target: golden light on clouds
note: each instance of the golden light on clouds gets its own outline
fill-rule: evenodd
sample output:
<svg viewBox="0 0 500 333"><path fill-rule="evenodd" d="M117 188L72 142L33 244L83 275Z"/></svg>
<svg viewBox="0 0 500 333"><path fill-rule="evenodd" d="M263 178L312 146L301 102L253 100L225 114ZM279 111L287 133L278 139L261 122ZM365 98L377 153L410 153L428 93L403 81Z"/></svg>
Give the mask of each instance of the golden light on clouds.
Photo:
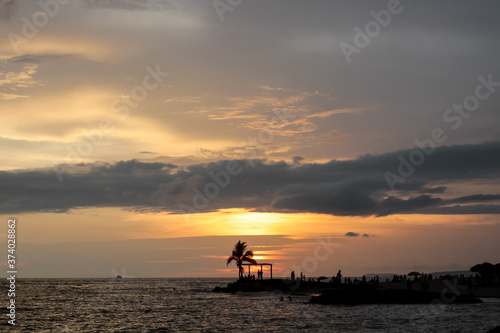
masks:
<svg viewBox="0 0 500 333"><path fill-rule="evenodd" d="M110 114L109 102L110 94L94 88L82 88L68 92L62 92L57 97L40 95L5 105L5 109L8 113L3 118L4 122L8 129L1 135L6 138L18 140L39 141L43 140L56 141L60 143L67 143L80 139L84 131L89 131L98 127L100 119ZM54 117L54 110L59 112L56 123ZM21 112L23 121L20 123L19 111Z"/></svg>
<svg viewBox="0 0 500 333"><path fill-rule="evenodd" d="M26 242L40 242L93 240L98 241L107 240L209 236L218 235L224 236L235 235L286 235L290 238L297 240L309 238L313 239L327 235L335 237L343 237L348 232L358 233L359 237L348 238L363 238L364 233L370 239L402 237L410 241L412 233L424 227L428 230L439 230L448 228L468 230L467 228L478 225L487 227L491 224L491 215L473 215L452 217L445 215L398 215L378 218L348 217L334 217L324 214L290 214L250 212L244 209L230 209L214 212L185 215L165 213L139 212L124 210L118 207L96 208L76 209L67 214L44 212L33 214L23 214L23 237ZM299 249L291 249L286 252L266 246L258 246L253 248L255 255L264 258L277 258L301 251ZM100 233L94 233L97 228ZM67 221L71 216L71 222Z"/></svg>
<svg viewBox="0 0 500 333"><path fill-rule="evenodd" d="M485 233L493 241L497 227L487 223L478 226L475 221L487 220L486 216L461 217L454 220L447 216L404 215L376 218L334 218L320 214L279 214L250 212L244 209L236 209L189 215L187 219L178 214L138 212L109 207L99 208L76 209L67 214L61 213L50 213L24 214L17 216L22 223L19 229L24 243L59 244L84 244L95 242L106 248L125 240L135 240L137 244L150 243L150 248L144 248L143 262L153 265L188 264L209 262L214 268L208 273L192 274L218 276L225 272L235 272L234 267L225 266L232 247L237 240L247 241L256 261L274 263L273 272L278 276L285 273L294 265L302 265L305 259L315 255L318 250L322 257L326 253L320 244L330 237L331 250L327 261L321 262L321 275L332 273L332 267L337 267L352 273L365 273L369 270L377 271L406 270L407 265L430 263L438 267L443 257L452 262L457 253L455 247L457 241L465 247L460 252L464 260L473 261L474 252L469 250L482 244ZM224 240L224 245L206 242L203 236L231 237ZM154 239L173 239L173 243L155 243ZM270 238L269 243L263 243L259 238L262 234ZM441 259L429 259L437 250ZM347 237L346 232L355 232L359 236ZM155 253L159 251L168 251L163 255ZM482 233L471 232L480 228ZM400 252L409 254L401 257ZM388 262L392 264L383 269Z"/></svg>
<svg viewBox="0 0 500 333"><path fill-rule="evenodd" d="M28 55L78 55L78 56L91 61L104 61L113 51L113 45L108 41L96 38L89 39L88 37L80 36L77 38L69 38L62 36L56 36L55 34L49 37L43 36L41 34L25 43L20 43L17 45L19 52L18 53L14 52L9 43L1 44L0 42L0 49L7 57L11 57L25 54ZM115 48L113 53L119 54Z"/></svg>
<svg viewBox="0 0 500 333"><path fill-rule="evenodd" d="M327 275L338 265L352 271L398 270L414 260L437 265L488 260L489 253L498 254L499 172L500 142L494 124L498 124L498 31L492 9L476 5L467 8L469 23L481 33L481 39L460 30L463 19L444 26L440 15L427 15L425 29L416 25L410 15L400 21L406 28L386 34L362 53L348 56L334 44L352 39L352 22L368 8L347 1L344 10L328 0L312 6L301 0L287 9L261 6L249 1L234 11L226 11L224 23L213 6L194 1L65 1L52 16L38 1L0 1L0 111L2 164L0 170L0 211L19 215L22 243L31 246L33 272L48 274L76 274L80 266L95 267L86 242L99 243L99 251L125 249L118 256L101 258L106 265L122 260L133 266L132 259L158 271L136 268L141 274L159 276L177 274L235 272L234 267L225 267L225 259L237 240L248 241L257 261L275 262L277 271L313 255L319 240L330 237L337 247L328 262L321 263ZM89 261L68 260L59 271L51 273L38 254L49 250L50 244L61 249L58 254L75 253ZM232 159L242 167L223 187L215 178ZM338 23L340 32L332 35L327 13L340 12L346 19ZM209 212L194 214L179 214L179 202L198 208ZM425 37L426 43L417 47L410 35ZM434 140L434 129L442 129L447 139ZM213 185L218 194L199 196L196 191L207 191ZM467 103L477 99L477 112L468 111ZM395 174L396 190L387 180L387 172ZM403 175L401 158L408 160L408 175ZM96 267L88 276L98 276L106 267ZM415 13L430 12L424 3ZM472 67L467 65L472 59L483 59ZM12 33L23 39L16 46ZM426 161L411 160L422 153ZM386 45L399 46L388 54ZM465 105L459 113L454 102Z"/></svg>
<svg viewBox="0 0 500 333"><path fill-rule="evenodd" d="M131 213L126 219L137 221L148 221L152 224L164 229L166 235L181 237L216 235L288 235L293 238L299 238L315 237L328 233L341 236L348 232L353 230L353 220L358 222L356 228L369 228L374 231L382 226L370 225L366 218L334 217L324 214L317 214L301 213L295 214L251 212L245 209L226 209L215 212L192 214L183 216L174 214L160 213L139 214ZM304 223L309 227L304 229ZM157 234L153 237L162 237Z"/></svg>

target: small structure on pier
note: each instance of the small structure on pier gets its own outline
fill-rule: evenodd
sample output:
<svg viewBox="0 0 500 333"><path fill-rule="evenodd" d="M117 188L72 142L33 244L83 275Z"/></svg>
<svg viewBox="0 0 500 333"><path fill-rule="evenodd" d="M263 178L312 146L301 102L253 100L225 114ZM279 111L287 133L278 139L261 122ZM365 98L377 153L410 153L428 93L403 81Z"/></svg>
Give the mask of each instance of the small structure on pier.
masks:
<svg viewBox="0 0 500 333"><path fill-rule="evenodd" d="M263 280L263 270L263 266L269 266L270 268L270 277L271 281L273 278L272 267L273 265L270 263L254 263L256 264L250 263L245 263L241 265L244 266L248 266L248 276L251 276L251 271L250 267L253 266L260 266L260 270L262 273L260 276L260 279Z"/></svg>

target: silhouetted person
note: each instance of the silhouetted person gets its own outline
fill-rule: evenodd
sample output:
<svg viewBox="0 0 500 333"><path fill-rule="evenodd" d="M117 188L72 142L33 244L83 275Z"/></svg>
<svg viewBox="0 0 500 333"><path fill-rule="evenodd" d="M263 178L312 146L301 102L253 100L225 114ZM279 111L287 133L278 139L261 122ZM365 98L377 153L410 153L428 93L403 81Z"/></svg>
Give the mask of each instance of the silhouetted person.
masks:
<svg viewBox="0 0 500 333"><path fill-rule="evenodd" d="M293 270L291 273L291 279L294 280L295 280L295 273Z"/></svg>

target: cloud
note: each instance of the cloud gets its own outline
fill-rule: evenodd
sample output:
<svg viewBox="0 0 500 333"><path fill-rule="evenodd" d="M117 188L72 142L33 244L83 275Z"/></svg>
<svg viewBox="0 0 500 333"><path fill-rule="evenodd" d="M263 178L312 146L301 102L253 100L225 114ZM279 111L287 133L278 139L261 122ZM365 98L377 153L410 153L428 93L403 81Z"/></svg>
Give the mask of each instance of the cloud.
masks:
<svg viewBox="0 0 500 333"><path fill-rule="evenodd" d="M88 1L81 1L84 5L90 8L97 8L119 10L126 10L135 11L140 10L157 11L161 11L181 8L181 2L177 0L92 0Z"/></svg>
<svg viewBox="0 0 500 333"><path fill-rule="evenodd" d="M230 97L225 97L213 95L176 97L165 100L165 102L189 105L190 109L187 113L204 117L210 120L241 120L240 127L256 131L263 130L274 135L288 137L298 134L306 133L315 131L318 127L313 118L326 118L338 114L345 114L357 112L361 109L351 109L343 107L331 94L326 92L289 89L278 87L261 86L257 94L252 96ZM191 105L199 103L199 107Z"/></svg>
<svg viewBox="0 0 500 333"><path fill-rule="evenodd" d="M40 84L34 79L34 75L37 73L38 65L34 64L9 65L5 60L3 61L0 60L0 88L5 89L12 91L17 91L18 89L25 88L35 85Z"/></svg>
<svg viewBox="0 0 500 333"><path fill-rule="evenodd" d="M30 87L43 85L40 81L35 79L35 76L38 72L40 64L41 64L50 60L57 60L71 57L75 57L75 55L69 54L26 54L18 56L2 58L0 58L0 89L6 91L4 92L0 91L0 99L7 100L12 100L20 98L26 98L30 96L13 93L15 92Z"/></svg>
<svg viewBox="0 0 500 333"><path fill-rule="evenodd" d="M364 233L365 234L361 234L356 232L348 232L344 235L347 237L356 237L363 236L361 237L366 238L372 237L375 235L371 235Z"/></svg>
<svg viewBox="0 0 500 333"><path fill-rule="evenodd" d="M354 160L309 164L292 165L284 162L267 162L263 160L225 160L204 164L194 164L182 167L170 163L154 162L143 162L134 160L111 163L80 164L69 167L61 184L52 170L24 170L0 172L0 210L11 213L34 211L67 211L77 207L104 207L115 206L138 210L181 212L180 205L192 208L194 212L211 211L227 208L245 208L257 211L302 212L323 213L342 216L378 216L415 213L438 214L500 214L500 205L484 205L475 203L492 202L500 199L500 194L472 194L453 198L443 198L420 193L427 188L434 188L436 183L460 183L478 180L494 182L499 179L500 142L475 145L440 147L422 168L397 191L389 191L382 173L392 166L398 155L409 151L398 152L382 155L364 156ZM229 164L241 169L239 174L228 177L225 171ZM464 184L461 194L467 188Z"/></svg>
<svg viewBox="0 0 500 333"><path fill-rule="evenodd" d="M55 54L44 53L40 54L27 54L11 57L5 61L11 63L34 64L38 64L52 60L57 60L74 57L75 59L82 56L75 54Z"/></svg>
<svg viewBox="0 0 500 333"><path fill-rule="evenodd" d="M67 211L75 207L106 206L128 207L132 209L176 212L183 211L178 207L191 207L192 211L213 211L226 208L244 208L256 210L323 213L342 216L382 216L394 214L424 213L431 214L498 214L500 205L477 205L477 203L500 201L500 194L480 194L474 193L464 196L445 198L421 193L427 189L436 189L435 183L461 183L476 180L499 181L500 142L475 145L444 147L437 148L433 156L397 191L390 191L382 173L393 166L399 154L407 154L410 150L381 155L365 156L352 160L316 164L305 163L298 165L260 160L225 160L203 164L193 164L182 167L169 163L157 162L143 162L135 160L106 163L82 164L70 166L64 177L64 182L59 183L53 170L25 170L0 172L0 209L5 212L44 211ZM227 170L229 164L241 171L236 175L228 176Z"/></svg>
<svg viewBox="0 0 500 333"><path fill-rule="evenodd" d="M429 188L425 188L421 190L420 189L420 193L436 194L443 193L445 192L447 188L444 186L437 186L439 187Z"/></svg>
<svg viewBox="0 0 500 333"><path fill-rule="evenodd" d="M301 162L302 160L303 162L304 158L300 156L293 156L293 164L295 165L299 165Z"/></svg>
<svg viewBox="0 0 500 333"><path fill-rule="evenodd" d="M0 100L12 100L20 98L27 98L28 96L14 94L4 93L0 92Z"/></svg>
<svg viewBox="0 0 500 333"><path fill-rule="evenodd" d="M438 15L427 15L425 27L421 25L418 13L429 12L429 4L415 2L401 20L399 28L386 30L355 58L356 66L347 66L338 44L342 41L352 42L354 25L365 23L370 11L387 4L347 2L341 8L333 2L319 2L312 6L302 1L290 0L286 13L281 6L264 6L259 2L248 2L233 12L227 11L222 25L211 3L196 1L159 1L81 0L61 7L60 11L40 33L20 49L27 54L15 59L20 67L24 64L39 65L35 79L45 87L32 86L28 91L1 91L6 94L31 97L16 100L7 107L12 110L28 113L20 131L11 121L9 138L62 140L66 143L83 129L88 130L90 120L85 111L91 110L109 114L108 96L125 96L142 79L144 67L158 65L173 74L166 85L147 97L132 114L134 118L156 124L157 128L147 126L150 137L140 132L144 125L121 131L121 125L109 141L115 160L133 158L123 145L116 145L117 135L122 143L140 138L145 142L132 149L153 151L168 155L180 155L177 145L164 145L159 133L171 133L181 142L189 142L189 149L181 149L188 155L198 148L219 150L235 145L261 130L271 130L275 137L273 143L284 148L265 152L261 156L287 160L296 154L312 161L324 161L329 158L352 158L366 152L379 153L400 149L437 126L445 125L440 117L449 103L469 93L477 76L492 73L496 81L498 76L498 24L494 15L496 5L462 2L455 8L446 8L450 14L446 21ZM500 138L492 126L499 117L491 100L481 105L481 110L466 120L470 131L449 138L448 144ZM69 127L67 108L73 108L71 93L92 87L103 95L102 108L90 107L72 113L79 119ZM21 8L15 20L3 22L2 30L21 34L20 17L29 18L41 9L37 1L2 1L9 6L18 3ZM273 123L272 108L285 109L296 118L284 123ZM83 54L97 61L85 63L79 58L48 60L48 54ZM109 160L109 149L97 149L87 161ZM11 54L11 47L6 39L0 46L6 54ZM184 11L170 10L178 3L191 7ZM483 59L476 67L462 64L475 59ZM43 110L44 115L31 117L30 110ZM39 122L51 120L50 126L39 127ZM426 70L415 71L415 60ZM450 62L442 53L458 58ZM419 123L415 124L413 114L419 114ZM480 31L474 37L465 31ZM55 143L55 149L64 151L64 147ZM39 155L52 153L44 150Z"/></svg>
<svg viewBox="0 0 500 333"><path fill-rule="evenodd" d="M500 205L486 205L478 204L476 205L461 205L438 207L434 207L424 210L423 213L430 214L443 214L454 215L473 214L471 215L480 214L500 214Z"/></svg>
<svg viewBox="0 0 500 333"><path fill-rule="evenodd" d="M481 194L477 195L473 195L460 197L450 200L447 201L447 203L464 203L477 202L498 201L500 200L500 195L496 194L497 195L486 195Z"/></svg>
<svg viewBox="0 0 500 333"><path fill-rule="evenodd" d="M135 160L128 161L121 161L114 164L109 164L98 166L92 166L90 172L95 174L99 173L104 174L142 174L151 173L156 174L166 170L172 169L177 167L176 165L165 163L156 162L152 163L145 163Z"/></svg>

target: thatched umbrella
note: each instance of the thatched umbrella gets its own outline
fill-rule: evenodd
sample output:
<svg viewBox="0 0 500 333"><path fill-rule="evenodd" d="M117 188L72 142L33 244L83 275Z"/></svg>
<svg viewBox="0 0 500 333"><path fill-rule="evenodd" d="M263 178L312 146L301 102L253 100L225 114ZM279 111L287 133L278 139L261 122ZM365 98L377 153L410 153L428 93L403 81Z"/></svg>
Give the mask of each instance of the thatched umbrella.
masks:
<svg viewBox="0 0 500 333"><path fill-rule="evenodd" d="M415 271L413 271L409 273L406 275L411 276L415 276L414 280L417 280L417 277L422 275L423 274Z"/></svg>
<svg viewBox="0 0 500 333"><path fill-rule="evenodd" d="M494 271L494 266L496 266L492 264L487 262L483 262L485 263L475 265L472 267L470 269L471 272L477 272L480 274L487 274Z"/></svg>
<svg viewBox="0 0 500 333"><path fill-rule="evenodd" d="M485 263L475 265L469 269L471 270L469 271L479 273L483 282L488 283L493 280L495 273L495 265L492 264L487 262L483 262Z"/></svg>

